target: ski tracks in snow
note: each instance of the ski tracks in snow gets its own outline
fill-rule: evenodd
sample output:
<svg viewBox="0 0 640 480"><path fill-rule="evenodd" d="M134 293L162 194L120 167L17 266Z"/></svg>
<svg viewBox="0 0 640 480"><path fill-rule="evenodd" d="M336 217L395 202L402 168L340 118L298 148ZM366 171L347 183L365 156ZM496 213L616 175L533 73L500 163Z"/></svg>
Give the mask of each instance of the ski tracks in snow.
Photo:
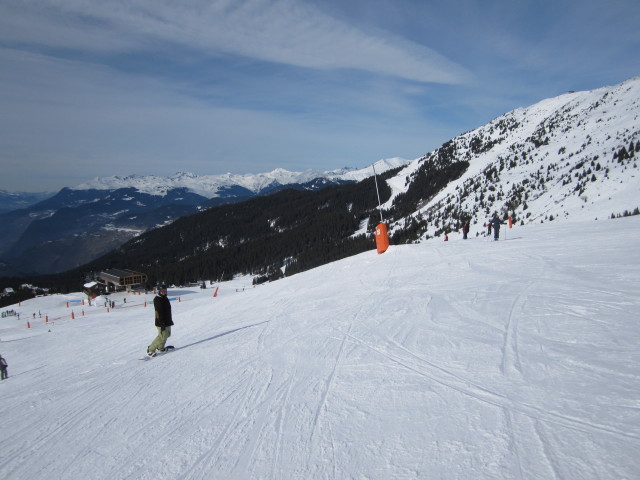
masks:
<svg viewBox="0 0 640 480"><path fill-rule="evenodd" d="M317 433L320 428L320 420L321 416L325 411L327 407L327 399L331 390L338 369L344 356L345 344L354 323L350 323L347 332L343 335L337 355L330 374L326 379L323 391L312 421L309 442L308 456L307 461L308 467L306 471L311 472L317 467L312 465L313 453L319 450ZM331 440L331 447L332 457L335 457L335 447ZM335 466L335 461L331 464ZM335 471L334 476L335 479Z"/></svg>
<svg viewBox="0 0 640 480"><path fill-rule="evenodd" d="M515 296L508 313L502 350L502 361L500 370L503 375L510 376L515 373L521 376L522 372L518 346L518 326L521 318L525 310L524 305L526 301L526 294L529 289L534 283L534 280L526 283L520 292Z"/></svg>
<svg viewBox="0 0 640 480"><path fill-rule="evenodd" d="M287 313L296 299L280 300L282 317L272 316L253 337L244 339L243 350L228 360L228 369L219 385L226 385L228 389L217 391L214 385L210 391L209 412L202 412L218 425L214 436L209 432L196 448L201 451L197 456L192 453L185 460L190 466L181 471L180 479L237 478L252 478L252 472L269 470L272 478L280 478L284 467L293 463L299 466L300 472L316 472L324 478L337 478L335 470L335 454L330 423L323 423L323 416L327 411L332 389L345 353L348 336L343 334L339 345L334 338L335 325L328 325L327 319L311 316L303 321L292 320ZM218 411L228 412L225 417L215 418ZM292 406L292 398L304 401ZM345 320L338 318L337 323L344 326ZM320 377L316 372L325 372Z"/></svg>
<svg viewBox="0 0 640 480"><path fill-rule="evenodd" d="M537 406L514 399L505 394L492 390L432 362L423 357L412 352L396 342L390 341L386 349L372 345L350 334L351 339L387 358L391 361L404 367L427 379L431 382L454 390L472 399L510 411L524 415L540 422L558 425L585 433L606 433L618 438L640 441L640 436L611 427L582 419L549 411Z"/></svg>

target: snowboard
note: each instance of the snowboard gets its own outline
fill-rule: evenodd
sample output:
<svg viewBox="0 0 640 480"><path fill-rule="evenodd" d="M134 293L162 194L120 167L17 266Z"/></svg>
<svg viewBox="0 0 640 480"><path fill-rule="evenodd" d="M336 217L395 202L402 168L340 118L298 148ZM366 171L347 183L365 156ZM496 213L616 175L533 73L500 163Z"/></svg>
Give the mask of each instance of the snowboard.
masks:
<svg viewBox="0 0 640 480"><path fill-rule="evenodd" d="M166 346L165 347L165 351L156 351L156 353L155 357L151 357L147 355L139 359L143 361L150 360L156 357L161 356L165 354L175 350L175 347L172 345L168 345Z"/></svg>

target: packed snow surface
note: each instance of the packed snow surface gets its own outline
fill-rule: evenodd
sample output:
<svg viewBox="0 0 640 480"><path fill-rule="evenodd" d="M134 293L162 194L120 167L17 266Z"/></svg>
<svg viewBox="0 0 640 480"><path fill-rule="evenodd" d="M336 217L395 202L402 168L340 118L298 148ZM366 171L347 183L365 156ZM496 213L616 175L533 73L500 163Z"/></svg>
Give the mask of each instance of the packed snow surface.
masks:
<svg viewBox="0 0 640 480"><path fill-rule="evenodd" d="M9 379L0 382L0 479L100 479L640 479L640 295L640 215L623 219L542 224L502 229L500 242L474 235L467 241L452 233L448 242L434 240L415 245L393 246L381 256L372 251L256 288L246 278L215 286L170 289L175 324L170 341L178 350L146 361L140 360L154 336L152 295L113 294L114 307L80 305L81 294L37 298L12 307L21 316L0 318L0 352L9 362Z"/></svg>

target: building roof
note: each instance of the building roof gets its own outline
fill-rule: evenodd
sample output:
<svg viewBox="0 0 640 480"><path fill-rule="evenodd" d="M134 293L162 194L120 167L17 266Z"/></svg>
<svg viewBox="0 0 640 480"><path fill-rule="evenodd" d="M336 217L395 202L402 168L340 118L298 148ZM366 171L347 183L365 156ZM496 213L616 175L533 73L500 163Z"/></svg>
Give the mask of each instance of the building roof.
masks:
<svg viewBox="0 0 640 480"><path fill-rule="evenodd" d="M123 284L127 285L145 283L147 279L147 275L146 274L126 269L110 269L101 272L99 276L102 279L109 282L121 285Z"/></svg>
<svg viewBox="0 0 640 480"><path fill-rule="evenodd" d="M126 269L108 269L110 270L105 270L100 273L101 276L109 276L115 278L122 278L132 276L145 276L145 274Z"/></svg>

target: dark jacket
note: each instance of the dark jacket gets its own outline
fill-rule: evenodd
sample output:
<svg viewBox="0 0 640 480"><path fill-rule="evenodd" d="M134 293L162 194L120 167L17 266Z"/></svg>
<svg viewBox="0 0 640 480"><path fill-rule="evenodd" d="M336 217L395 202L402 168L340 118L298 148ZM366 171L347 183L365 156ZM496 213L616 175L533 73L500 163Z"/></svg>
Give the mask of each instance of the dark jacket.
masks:
<svg viewBox="0 0 640 480"><path fill-rule="evenodd" d="M497 218L499 217L493 217L493 220L492 218L491 223L495 231L499 231L500 227L500 225L503 223Z"/></svg>
<svg viewBox="0 0 640 480"><path fill-rule="evenodd" d="M169 300L167 296L158 294L154 299L155 317L155 326L159 327L163 327L170 326L174 325L172 320L171 305Z"/></svg>

